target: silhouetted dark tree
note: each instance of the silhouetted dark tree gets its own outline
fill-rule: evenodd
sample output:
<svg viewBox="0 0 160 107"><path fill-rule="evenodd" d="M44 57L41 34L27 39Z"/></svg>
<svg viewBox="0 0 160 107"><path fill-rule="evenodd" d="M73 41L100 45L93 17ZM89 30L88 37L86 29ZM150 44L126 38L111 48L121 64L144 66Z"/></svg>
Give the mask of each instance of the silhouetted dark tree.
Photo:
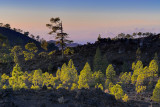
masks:
<svg viewBox="0 0 160 107"><path fill-rule="evenodd" d="M46 40L42 40L41 43L41 47L45 50L47 51L48 49L48 42Z"/></svg>
<svg viewBox="0 0 160 107"><path fill-rule="evenodd" d="M35 39L35 36L32 34L29 36L33 39Z"/></svg>
<svg viewBox="0 0 160 107"><path fill-rule="evenodd" d="M37 42L38 40L39 42L40 37L38 34L36 37Z"/></svg>
<svg viewBox="0 0 160 107"><path fill-rule="evenodd" d="M66 33L64 33L62 24L62 20L61 22L59 17L55 17L57 18L51 18L50 20L51 24L46 24L46 26L50 29L52 30L48 33L51 34L56 33L55 39L57 40L56 43L56 44L60 44L61 45L62 53L62 59L64 56L64 48L66 44L66 43L70 43L74 41L72 41L67 39L68 38L68 34Z"/></svg>
<svg viewBox="0 0 160 107"><path fill-rule="evenodd" d="M0 23L0 27L4 26L3 25L3 23Z"/></svg>
<svg viewBox="0 0 160 107"><path fill-rule="evenodd" d="M29 36L29 32L24 32L25 37L26 36Z"/></svg>
<svg viewBox="0 0 160 107"><path fill-rule="evenodd" d="M10 27L11 29L10 24L5 24L4 27L10 29Z"/></svg>

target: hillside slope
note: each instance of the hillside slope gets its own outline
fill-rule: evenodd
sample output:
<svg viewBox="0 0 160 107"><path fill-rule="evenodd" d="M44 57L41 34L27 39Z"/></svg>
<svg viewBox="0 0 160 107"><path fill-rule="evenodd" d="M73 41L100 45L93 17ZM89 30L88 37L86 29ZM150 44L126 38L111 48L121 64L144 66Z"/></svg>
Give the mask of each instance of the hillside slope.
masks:
<svg viewBox="0 0 160 107"><path fill-rule="evenodd" d="M14 30L3 27L0 27L0 34L2 34L2 35L7 37L8 40L11 47L15 46L16 45L20 45L24 50L24 46L28 43L31 42L35 43L39 50L39 51L43 51L43 48L42 50L40 42L37 41L27 36L25 36L25 35L15 31ZM52 48L51 46L49 50L51 51L57 49L57 47L56 46L52 44Z"/></svg>

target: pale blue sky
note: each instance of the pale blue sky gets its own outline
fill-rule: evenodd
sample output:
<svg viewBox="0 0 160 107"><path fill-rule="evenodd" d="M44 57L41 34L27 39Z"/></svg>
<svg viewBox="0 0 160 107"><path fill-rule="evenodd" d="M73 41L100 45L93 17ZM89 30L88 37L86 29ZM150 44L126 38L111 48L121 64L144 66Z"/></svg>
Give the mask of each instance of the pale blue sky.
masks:
<svg viewBox="0 0 160 107"><path fill-rule="evenodd" d="M139 32L137 31L147 32L145 31L154 32L160 32L160 11L159 13L160 7L160 0L4 0L0 0L0 22L6 23L10 23L12 27L20 28L26 31L28 31L36 35L40 35L48 40L53 38L53 36L47 34L49 31L44 24L49 23L49 19L52 17L57 17L57 16L61 18L63 22L65 32L67 32L74 41L79 43L94 42L100 33L104 37L112 37L117 35L117 34L122 32L126 33Z"/></svg>

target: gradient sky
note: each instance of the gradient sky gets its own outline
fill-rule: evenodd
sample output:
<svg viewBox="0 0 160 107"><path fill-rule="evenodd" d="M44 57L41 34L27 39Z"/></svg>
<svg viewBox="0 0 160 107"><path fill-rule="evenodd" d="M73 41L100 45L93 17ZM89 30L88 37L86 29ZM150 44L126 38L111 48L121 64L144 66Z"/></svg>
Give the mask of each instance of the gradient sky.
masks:
<svg viewBox="0 0 160 107"><path fill-rule="evenodd" d="M104 37L113 37L122 32L127 33L140 32L138 31L147 32L151 32L160 33L160 0L0 0L0 22L7 23L11 24L11 27L19 28L25 31L29 31L31 33L35 35L39 35L47 40L55 38L48 34L49 30L45 25L49 22L50 17L60 17L63 22L64 30L66 32L70 35L70 39L74 40L74 41L79 43L94 42L97 38L100 33Z"/></svg>

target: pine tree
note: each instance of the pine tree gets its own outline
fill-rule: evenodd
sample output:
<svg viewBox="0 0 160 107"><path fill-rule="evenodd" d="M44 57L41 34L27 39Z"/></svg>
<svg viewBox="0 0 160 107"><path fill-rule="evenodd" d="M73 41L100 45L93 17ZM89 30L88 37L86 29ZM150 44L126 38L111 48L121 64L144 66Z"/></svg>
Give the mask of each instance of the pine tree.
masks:
<svg viewBox="0 0 160 107"><path fill-rule="evenodd" d="M16 65L13 69L12 73L12 77L9 78L9 85L14 89L12 90L16 90L22 88L27 88L27 87L24 81L25 79L23 77L23 73L20 66L17 64Z"/></svg>
<svg viewBox="0 0 160 107"><path fill-rule="evenodd" d="M140 60L141 56L141 51L139 47L136 52L136 57L137 61Z"/></svg>
<svg viewBox="0 0 160 107"><path fill-rule="evenodd" d="M55 39L59 41L56 41L56 44L60 44L62 51L62 59L64 56L64 49L66 45L66 43L70 43L74 41L66 39L68 38L68 34L66 33L64 33L63 29L62 22L61 22L59 17L55 17L57 18L51 18L50 20L51 24L46 24L46 25L50 30L51 28L51 32L48 33L51 34L56 33Z"/></svg>
<svg viewBox="0 0 160 107"><path fill-rule="evenodd" d="M60 79L61 74L61 70L59 68L56 73L56 77Z"/></svg>
<svg viewBox="0 0 160 107"><path fill-rule="evenodd" d="M101 67L101 72L104 74L106 74L106 70L109 64L108 60L107 59L106 55L104 55L102 59L102 64L101 65L102 69Z"/></svg>
<svg viewBox="0 0 160 107"><path fill-rule="evenodd" d="M156 85L154 91L153 89L153 93L152 100L156 102L160 102L160 81L159 79Z"/></svg>
<svg viewBox="0 0 160 107"><path fill-rule="evenodd" d="M68 84L77 83L78 79L78 74L73 62L71 58L68 64L69 65L61 69L61 74L60 72L61 77L60 75L60 81L61 79L62 83L68 85Z"/></svg>
<svg viewBox="0 0 160 107"><path fill-rule="evenodd" d="M33 57L35 56L35 54L38 51L38 49L35 43L29 43L25 45L25 49L28 50L28 51L23 51L24 57L25 57L25 60L30 60L33 59ZM30 51L28 52L28 51Z"/></svg>
<svg viewBox="0 0 160 107"><path fill-rule="evenodd" d="M118 101L118 99L122 99L124 95L124 93L122 87L119 85L118 84L114 85L114 86L110 88L110 93L116 96L115 97Z"/></svg>
<svg viewBox="0 0 160 107"><path fill-rule="evenodd" d="M95 82L95 84L99 83L97 84L103 84L104 82L104 75L101 71L97 71L93 73L93 76L92 76Z"/></svg>
<svg viewBox="0 0 160 107"><path fill-rule="evenodd" d="M38 69L40 70L35 70L33 75L32 84L33 82L33 87L36 87L37 85L37 87L41 85L42 85L42 70Z"/></svg>
<svg viewBox="0 0 160 107"><path fill-rule="evenodd" d="M38 49L35 43L31 42L33 43L29 43L25 45L25 49L29 50L30 52L35 53L39 50Z"/></svg>
<svg viewBox="0 0 160 107"><path fill-rule="evenodd" d="M19 56L23 55L23 51L21 47L19 46L14 46L11 50L11 54L14 58L14 62L17 64L20 64Z"/></svg>
<svg viewBox="0 0 160 107"><path fill-rule="evenodd" d="M158 60L158 55L159 54L155 53L154 60L157 62L158 66L158 76L160 73L160 68L159 70L160 66L159 59Z"/></svg>
<svg viewBox="0 0 160 107"><path fill-rule="evenodd" d="M100 70L101 70L102 66L101 53L99 47L96 49L96 55L95 53L93 64L94 72Z"/></svg>
<svg viewBox="0 0 160 107"><path fill-rule="evenodd" d="M134 62L132 65L132 69L134 70L133 74L131 78L132 84L135 84L138 76L140 74L143 72L143 64L139 59L136 64Z"/></svg>
<svg viewBox="0 0 160 107"><path fill-rule="evenodd" d="M153 78L158 76L158 64L156 60L152 60L149 65L149 68L150 76Z"/></svg>
<svg viewBox="0 0 160 107"><path fill-rule="evenodd" d="M128 73L127 72L123 73L120 77L120 83L121 81L123 85L126 85L130 83L131 81L131 72Z"/></svg>
<svg viewBox="0 0 160 107"><path fill-rule="evenodd" d="M113 67L112 64L109 64L109 65L106 70L106 78L113 82L116 75L116 72Z"/></svg>
<svg viewBox="0 0 160 107"><path fill-rule="evenodd" d="M79 89L84 88L90 88L88 87L94 83L91 83L92 79L92 72L89 64L88 63L87 61L82 71L80 72L78 84L80 85L78 87Z"/></svg>

